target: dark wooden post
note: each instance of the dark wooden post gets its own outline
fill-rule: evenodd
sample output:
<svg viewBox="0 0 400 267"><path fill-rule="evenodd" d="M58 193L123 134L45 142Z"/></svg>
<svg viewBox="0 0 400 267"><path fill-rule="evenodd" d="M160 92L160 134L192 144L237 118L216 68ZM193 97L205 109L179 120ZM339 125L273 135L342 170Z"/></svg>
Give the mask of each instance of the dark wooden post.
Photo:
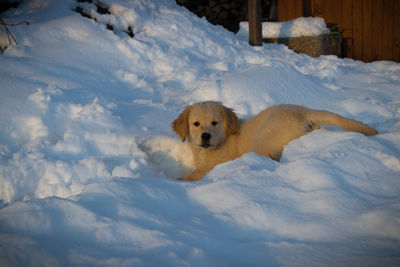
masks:
<svg viewBox="0 0 400 267"><path fill-rule="evenodd" d="M312 7L311 0L303 0L303 17L311 17L312 15Z"/></svg>
<svg viewBox="0 0 400 267"><path fill-rule="evenodd" d="M249 32L249 44L255 46L261 46L262 44L262 35L261 14L261 0L248 0L248 10Z"/></svg>

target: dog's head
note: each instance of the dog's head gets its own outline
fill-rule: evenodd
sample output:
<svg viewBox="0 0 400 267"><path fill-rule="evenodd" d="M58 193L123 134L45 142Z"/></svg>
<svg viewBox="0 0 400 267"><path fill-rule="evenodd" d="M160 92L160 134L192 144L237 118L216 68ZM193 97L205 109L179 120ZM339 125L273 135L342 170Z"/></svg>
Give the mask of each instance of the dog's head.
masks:
<svg viewBox="0 0 400 267"><path fill-rule="evenodd" d="M204 149L215 149L225 142L227 136L238 134L240 130L240 123L238 118L232 109L223 106L220 102L208 101L206 102L197 103L187 107L185 109L172 124L173 131L179 135L183 142L188 138L188 141L193 145L195 145Z"/></svg>

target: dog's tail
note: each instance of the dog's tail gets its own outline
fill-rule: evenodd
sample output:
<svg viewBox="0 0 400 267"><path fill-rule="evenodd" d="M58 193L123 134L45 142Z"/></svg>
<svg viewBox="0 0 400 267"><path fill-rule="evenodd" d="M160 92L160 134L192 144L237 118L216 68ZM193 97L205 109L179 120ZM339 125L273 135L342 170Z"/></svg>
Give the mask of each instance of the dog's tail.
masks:
<svg viewBox="0 0 400 267"><path fill-rule="evenodd" d="M377 135L378 131L371 127L361 122L351 119L345 118L337 114L328 111L320 110L309 110L306 114L306 118L313 130L319 126L337 126L341 128L346 131L352 131L361 133L368 136Z"/></svg>

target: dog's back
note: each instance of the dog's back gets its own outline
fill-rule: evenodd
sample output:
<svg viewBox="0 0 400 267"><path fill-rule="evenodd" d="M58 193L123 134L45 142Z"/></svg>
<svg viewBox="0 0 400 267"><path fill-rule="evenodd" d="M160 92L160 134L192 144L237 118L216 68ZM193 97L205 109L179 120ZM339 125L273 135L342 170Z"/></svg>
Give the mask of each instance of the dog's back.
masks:
<svg viewBox="0 0 400 267"><path fill-rule="evenodd" d="M337 114L328 111L320 110L313 110L302 106L285 104L281 105L273 106L263 111L259 114L247 120L243 123L242 134L251 137L242 143L250 142L248 145L250 151L269 157L275 160L279 161L283 149L289 142L302 136L309 132L322 126L337 126L346 131L355 131L369 136L377 134L376 130L361 122L351 119L345 118Z"/></svg>

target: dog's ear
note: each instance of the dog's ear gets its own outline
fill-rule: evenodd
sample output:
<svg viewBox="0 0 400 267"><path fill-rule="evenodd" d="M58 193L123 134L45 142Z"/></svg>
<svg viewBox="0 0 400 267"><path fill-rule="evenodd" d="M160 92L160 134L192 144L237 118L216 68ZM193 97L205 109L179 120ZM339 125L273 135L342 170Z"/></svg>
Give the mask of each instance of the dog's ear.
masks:
<svg viewBox="0 0 400 267"><path fill-rule="evenodd" d="M233 135L235 135L239 133L240 131L240 121L235 112L231 109L224 106L222 106L222 114L226 128L227 133Z"/></svg>
<svg viewBox="0 0 400 267"><path fill-rule="evenodd" d="M185 141L188 134L189 129L188 120L190 108L190 106L188 107L186 107L184 111L179 115L177 119L175 119L172 123L172 129L181 139L183 143Z"/></svg>

